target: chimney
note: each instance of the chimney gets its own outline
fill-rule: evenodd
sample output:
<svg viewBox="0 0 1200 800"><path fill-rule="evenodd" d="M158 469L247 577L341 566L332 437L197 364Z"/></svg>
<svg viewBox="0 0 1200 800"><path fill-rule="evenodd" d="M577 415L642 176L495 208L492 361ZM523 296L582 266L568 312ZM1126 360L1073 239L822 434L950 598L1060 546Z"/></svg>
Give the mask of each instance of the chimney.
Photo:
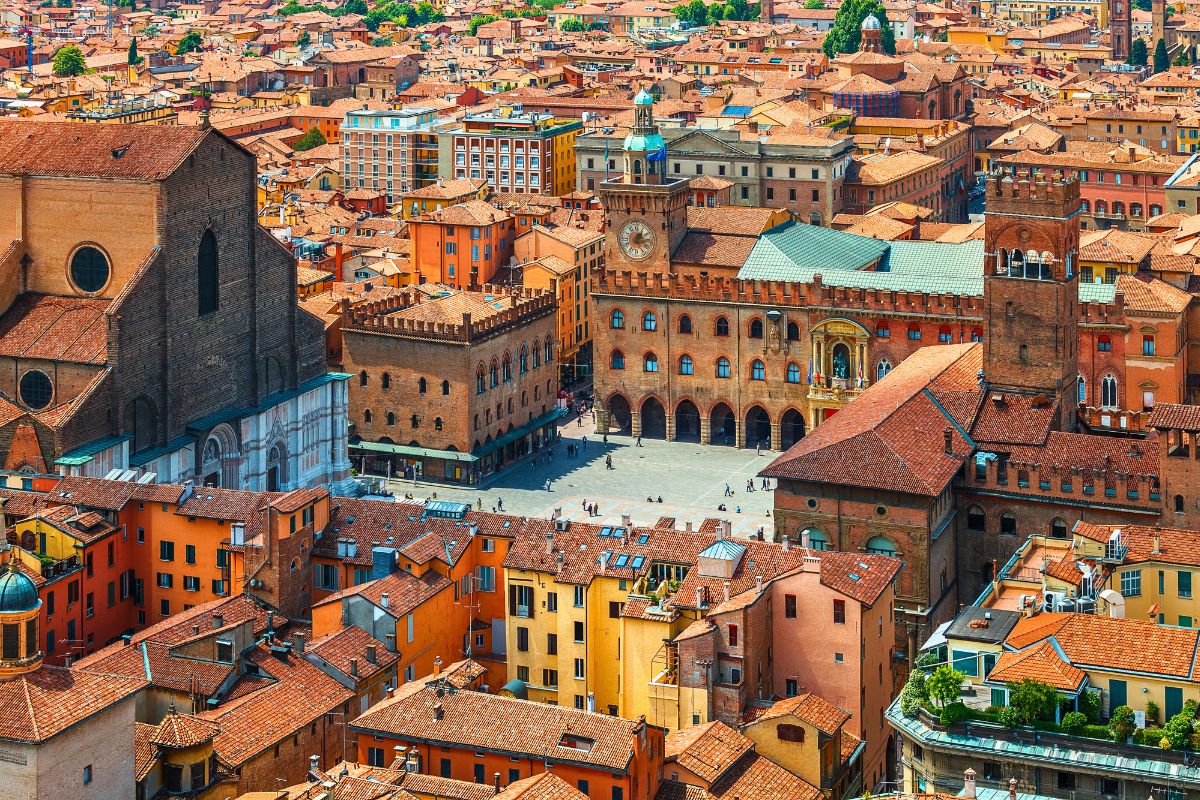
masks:
<svg viewBox="0 0 1200 800"><path fill-rule="evenodd" d="M553 553L553 530L546 532L546 554L549 555Z"/></svg>
<svg viewBox="0 0 1200 800"><path fill-rule="evenodd" d="M1156 535L1153 538L1153 545L1152 554L1157 555L1161 554L1160 536Z"/></svg>
<svg viewBox="0 0 1200 800"><path fill-rule="evenodd" d="M199 624L193 624L192 627L192 635L196 635L200 633L200 628Z"/></svg>
<svg viewBox="0 0 1200 800"><path fill-rule="evenodd" d="M965 800L975 800L976 796L976 783L975 779L976 773L973 769L969 768L964 772L964 787L961 796Z"/></svg>
<svg viewBox="0 0 1200 800"><path fill-rule="evenodd" d="M953 455L953 432L952 428L946 427L943 432L944 438L944 451L946 455L951 456Z"/></svg>
<svg viewBox="0 0 1200 800"><path fill-rule="evenodd" d="M1009 800L1016 800L1017 796L1017 789L1018 783L1016 778L1010 778L1009 783Z"/></svg>
<svg viewBox="0 0 1200 800"><path fill-rule="evenodd" d="M704 604L704 586L697 586L695 590L695 603L697 608L701 608Z"/></svg>
<svg viewBox="0 0 1200 800"><path fill-rule="evenodd" d="M382 608L387 609L389 606L389 594L385 592L381 595L380 604Z"/></svg>
<svg viewBox="0 0 1200 800"><path fill-rule="evenodd" d="M761 594L763 590L763 576L760 575L755 577L756 587L756 593Z"/></svg>
<svg viewBox="0 0 1200 800"><path fill-rule="evenodd" d="M916 133L917 149L924 152L925 146L924 135L921 131Z"/></svg>
<svg viewBox="0 0 1200 800"><path fill-rule="evenodd" d="M443 718L444 712L442 704L440 703L435 703L433 707L434 717L435 720L440 720Z"/></svg>
<svg viewBox="0 0 1200 800"><path fill-rule="evenodd" d="M351 677L357 678L359 674L358 663L358 658L351 658L349 661L349 668Z"/></svg>
<svg viewBox="0 0 1200 800"><path fill-rule="evenodd" d="M501 791L501 773L498 771L493 774L494 784L494 789L497 794Z"/></svg>
<svg viewBox="0 0 1200 800"><path fill-rule="evenodd" d="M312 754L314 755L310 755L310 769L315 773L319 768L320 757L316 754Z"/></svg>
<svg viewBox="0 0 1200 800"><path fill-rule="evenodd" d="M730 600L731 582L727 580L723 582L723 602L727 602Z"/></svg>
<svg viewBox="0 0 1200 800"><path fill-rule="evenodd" d="M377 646L373 644L366 647L366 659L368 663L375 664L377 663Z"/></svg>
<svg viewBox="0 0 1200 800"><path fill-rule="evenodd" d="M442 660L440 656L436 656L434 660L434 676L436 677L440 675L442 664Z"/></svg>
<svg viewBox="0 0 1200 800"><path fill-rule="evenodd" d="M688 534L693 532L693 522L689 521L685 523L685 530Z"/></svg>
<svg viewBox="0 0 1200 800"><path fill-rule="evenodd" d="M293 649L297 654L303 654L305 647L305 635L301 632L295 632L292 637Z"/></svg>
<svg viewBox="0 0 1200 800"><path fill-rule="evenodd" d="M219 629L224 627L224 619L222 614L213 614L212 621L213 629Z"/></svg>
<svg viewBox="0 0 1200 800"><path fill-rule="evenodd" d="M266 629L269 634L274 632L274 612L268 609L266 617Z"/></svg>

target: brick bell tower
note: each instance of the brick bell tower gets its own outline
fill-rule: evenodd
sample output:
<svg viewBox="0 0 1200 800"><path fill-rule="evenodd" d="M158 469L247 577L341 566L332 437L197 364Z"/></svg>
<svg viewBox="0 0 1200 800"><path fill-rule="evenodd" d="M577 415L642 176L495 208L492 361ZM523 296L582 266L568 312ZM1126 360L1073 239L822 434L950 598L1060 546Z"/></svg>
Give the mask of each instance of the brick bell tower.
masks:
<svg viewBox="0 0 1200 800"><path fill-rule="evenodd" d="M1032 174L1023 170L1016 173L992 173L986 182L984 297L985 329L983 371L989 389L1025 394L1044 394L1057 401L1059 429L1074 430L1078 400L1078 273L1080 192L1076 173Z"/></svg>
<svg viewBox="0 0 1200 800"><path fill-rule="evenodd" d="M1131 14L1132 0L1108 0L1110 35L1110 45L1114 59L1123 60L1127 59L1130 53L1132 38L1132 31Z"/></svg>

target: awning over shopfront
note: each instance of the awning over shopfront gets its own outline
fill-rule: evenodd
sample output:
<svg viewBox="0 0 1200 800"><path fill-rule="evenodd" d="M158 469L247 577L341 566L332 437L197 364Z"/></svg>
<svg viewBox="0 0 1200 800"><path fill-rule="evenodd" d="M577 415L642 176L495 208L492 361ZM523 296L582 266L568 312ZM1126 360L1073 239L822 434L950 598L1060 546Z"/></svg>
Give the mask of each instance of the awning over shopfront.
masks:
<svg viewBox="0 0 1200 800"><path fill-rule="evenodd" d="M348 445L350 449L375 453L406 456L416 458L440 459L448 461L475 462L479 460L477 455L451 450L439 450L414 446L362 441Z"/></svg>

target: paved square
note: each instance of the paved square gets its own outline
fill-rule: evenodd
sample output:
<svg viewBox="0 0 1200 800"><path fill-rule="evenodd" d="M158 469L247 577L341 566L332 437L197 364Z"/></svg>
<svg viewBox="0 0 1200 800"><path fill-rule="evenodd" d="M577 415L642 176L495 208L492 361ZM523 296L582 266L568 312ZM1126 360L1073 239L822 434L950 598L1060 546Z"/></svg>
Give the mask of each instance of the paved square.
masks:
<svg viewBox="0 0 1200 800"><path fill-rule="evenodd" d="M625 514L637 525L652 526L661 516L674 516L678 527L689 521L698 526L707 517L731 519L735 535L749 536L762 527L770 534L773 491L761 489L761 479L754 477L779 454L771 452L646 439L639 448L632 437L611 435L603 445L588 416L580 428L573 416L559 427L561 437L548 463L543 449L535 465L528 459L507 468L482 489L402 480L392 481L388 487L399 497L411 492L418 500L436 494L438 499L476 504L480 498L486 511L502 499L505 512L529 516L549 517L560 506L565 519L588 519L583 503L598 503L600 515L591 522L617 524ZM581 448L574 458L567 455L567 444L575 444ZM746 493L746 481L754 478L755 492ZM612 455L613 470L606 469L605 456ZM647 498L662 496L663 503L647 502ZM735 495L724 497L726 483ZM547 478L552 482L550 492L544 489ZM727 512L717 509L724 502Z"/></svg>

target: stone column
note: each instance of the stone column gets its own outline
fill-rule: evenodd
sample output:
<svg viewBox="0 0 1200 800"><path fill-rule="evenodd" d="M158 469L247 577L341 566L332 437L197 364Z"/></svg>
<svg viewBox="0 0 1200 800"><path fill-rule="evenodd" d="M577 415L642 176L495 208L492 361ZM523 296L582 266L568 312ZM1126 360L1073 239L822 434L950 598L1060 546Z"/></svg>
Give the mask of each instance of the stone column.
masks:
<svg viewBox="0 0 1200 800"><path fill-rule="evenodd" d="M640 437L641 433L641 426L640 411L631 411L631 435L635 437Z"/></svg>
<svg viewBox="0 0 1200 800"><path fill-rule="evenodd" d="M744 420L736 419L735 422L735 447L739 448L743 448L746 446L745 437L745 428L746 428Z"/></svg>
<svg viewBox="0 0 1200 800"><path fill-rule="evenodd" d="M782 450L781 437L781 425L778 421L771 423L771 432L770 436L771 440L771 449L777 451Z"/></svg>
<svg viewBox="0 0 1200 800"><path fill-rule="evenodd" d="M676 441L676 422L674 414L665 414L665 436L667 441Z"/></svg>
<svg viewBox="0 0 1200 800"><path fill-rule="evenodd" d="M610 425L610 415L608 410L596 407L596 418L595 433L600 434L608 433Z"/></svg>
<svg viewBox="0 0 1200 800"><path fill-rule="evenodd" d="M707 445L711 443L711 429L710 431L711 421L706 415L699 420L699 431L700 443L703 445Z"/></svg>

